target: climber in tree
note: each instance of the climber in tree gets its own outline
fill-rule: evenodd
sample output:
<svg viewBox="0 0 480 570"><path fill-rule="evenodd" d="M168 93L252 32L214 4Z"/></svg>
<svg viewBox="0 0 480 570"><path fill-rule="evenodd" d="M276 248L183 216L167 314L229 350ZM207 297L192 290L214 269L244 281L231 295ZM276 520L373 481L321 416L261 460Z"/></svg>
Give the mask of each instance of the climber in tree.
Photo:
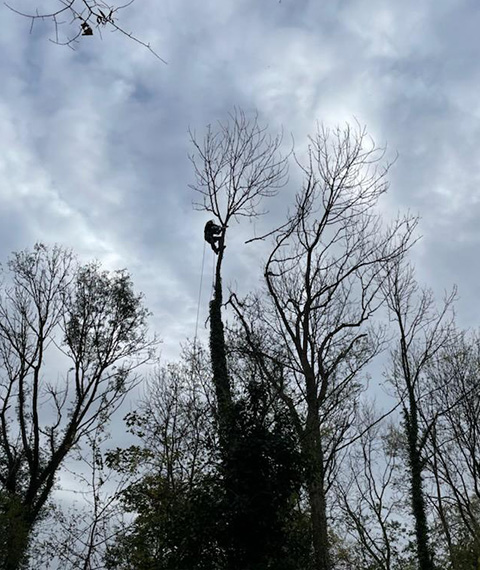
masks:
<svg viewBox="0 0 480 570"><path fill-rule="evenodd" d="M218 254L220 250L219 245L222 235L222 227L216 224L213 219L207 222L204 229L204 235L205 241L211 245L213 251Z"/></svg>

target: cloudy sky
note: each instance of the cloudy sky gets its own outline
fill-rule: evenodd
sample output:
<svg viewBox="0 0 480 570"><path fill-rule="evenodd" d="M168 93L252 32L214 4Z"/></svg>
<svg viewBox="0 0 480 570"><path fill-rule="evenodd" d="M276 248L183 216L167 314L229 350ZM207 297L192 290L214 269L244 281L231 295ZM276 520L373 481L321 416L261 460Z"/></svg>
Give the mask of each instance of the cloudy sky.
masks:
<svg viewBox="0 0 480 570"><path fill-rule="evenodd" d="M138 0L119 14L119 24L150 45L168 64L163 64L146 49L116 32L81 38L74 51L53 44L54 30L50 22L37 22L29 34L30 23L1 5L0 64L0 259L5 260L10 252L32 246L35 242L60 243L73 248L84 259L98 258L109 268L128 267L153 312L152 327L163 339L163 357L175 358L181 341L194 334L203 250L202 228L208 216L192 209L189 127L201 135L206 125L225 118L234 105L253 112L275 132L282 127L289 140L291 132L300 150L318 121L332 126L356 119L367 127L374 139L400 155L390 175L391 187L383 206L387 213L409 210L421 216L420 232L423 236L414 255L420 279L440 294L455 283L459 286L458 319L462 327L480 324L478 250L480 239L480 65L480 8L476 0L342 0L327 2L312 0ZM260 227L231 227L226 266L228 280L242 293L256 285L258 253L242 243ZM261 222L262 227L272 226L285 212L298 179L293 171L290 186L271 203L271 217ZM212 257L207 253L201 316L203 324L211 279ZM10 0L17 9L32 9L35 0ZM76 31L67 23L60 31L61 38ZM38 1L38 6L57 6L57 0Z"/></svg>

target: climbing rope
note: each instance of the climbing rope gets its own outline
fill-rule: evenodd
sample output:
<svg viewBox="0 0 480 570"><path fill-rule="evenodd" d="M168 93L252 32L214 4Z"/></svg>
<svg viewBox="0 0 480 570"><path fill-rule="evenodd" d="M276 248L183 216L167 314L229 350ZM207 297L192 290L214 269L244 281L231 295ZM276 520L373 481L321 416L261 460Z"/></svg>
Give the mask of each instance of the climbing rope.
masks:
<svg viewBox="0 0 480 570"><path fill-rule="evenodd" d="M212 277L211 296L211 300L213 299L215 287L215 273L216 259L216 255L213 255L212 258Z"/></svg>
<svg viewBox="0 0 480 570"><path fill-rule="evenodd" d="M197 335L198 331L198 327L200 307L202 290L205 259L206 242L204 242L202 261L201 275L200 280L198 299L197 307L196 320L195 330L194 343L194 350L196 349Z"/></svg>

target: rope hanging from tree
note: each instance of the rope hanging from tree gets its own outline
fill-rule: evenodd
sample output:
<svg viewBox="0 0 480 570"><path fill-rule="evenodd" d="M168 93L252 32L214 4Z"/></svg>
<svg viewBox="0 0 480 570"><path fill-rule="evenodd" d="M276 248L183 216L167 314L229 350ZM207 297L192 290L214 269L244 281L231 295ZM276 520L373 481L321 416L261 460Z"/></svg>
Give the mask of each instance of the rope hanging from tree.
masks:
<svg viewBox="0 0 480 570"><path fill-rule="evenodd" d="M199 316L201 299L202 291L203 279L205 259L206 243L205 241L204 243L202 259L202 263L200 281L198 297L196 317L195 333L194 338L194 351L196 350Z"/></svg>

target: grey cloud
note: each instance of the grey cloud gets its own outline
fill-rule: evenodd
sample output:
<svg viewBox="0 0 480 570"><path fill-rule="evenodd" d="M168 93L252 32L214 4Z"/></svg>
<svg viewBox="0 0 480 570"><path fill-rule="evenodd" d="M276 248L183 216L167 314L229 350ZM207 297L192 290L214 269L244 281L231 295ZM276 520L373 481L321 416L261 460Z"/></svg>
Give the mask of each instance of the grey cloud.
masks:
<svg viewBox="0 0 480 570"><path fill-rule="evenodd" d="M454 227L471 227L468 243L476 243L475 198L478 194L478 113L475 95L478 91L477 40L479 10L470 2L396 2L344 1L326 6L312 0L227 3L211 0L201 3L138 2L121 14L123 26L151 44L169 64L164 66L147 51L115 33L81 40L75 52L50 44L48 26L36 26L33 37L27 34L24 20L5 12L12 29L0 42L5 52L0 69L6 80L0 99L10 129L1 144L27 159L21 177L12 174L17 164L11 160L0 189L5 219L16 220L14 229L1 244L2 255L37 238L68 243L80 252L131 268L155 313L154 327L169 341L164 353L174 355L180 339L190 334L195 317L203 247L202 226L208 216L191 210L193 171L188 160L188 126L195 128L200 136L206 124L225 117L234 104L258 112L275 130L284 125L287 145L292 131L301 158L306 135L314 131L316 119L329 124L357 119L367 125L375 138L401 154L391 174L392 188L384 206L389 215L407 207L421 214L424 241L417 254L425 281L434 278L440 288L450 285L451 272L442 272L446 258L445 236L452 232L448 242L452 258L460 261L469 250ZM230 260L226 260L229 281L245 291L257 281L258 271L250 271L262 254L243 245L250 226L231 227ZM270 217L258 222L257 228L268 228L283 217L289 200L301 181L293 166L290 186L270 203ZM456 263L455 281L470 294L479 275ZM21 184L37 191L36 198L23 202Z"/></svg>

